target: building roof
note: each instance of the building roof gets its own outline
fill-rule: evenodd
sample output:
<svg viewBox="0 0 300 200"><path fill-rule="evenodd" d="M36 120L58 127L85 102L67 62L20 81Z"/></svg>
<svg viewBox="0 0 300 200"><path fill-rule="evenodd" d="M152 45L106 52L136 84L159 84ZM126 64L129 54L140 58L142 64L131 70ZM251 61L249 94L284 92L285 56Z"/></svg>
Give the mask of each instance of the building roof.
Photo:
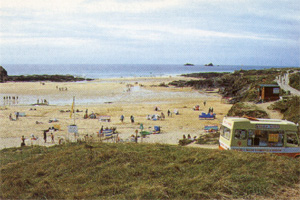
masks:
<svg viewBox="0 0 300 200"><path fill-rule="evenodd" d="M256 118L256 120L254 121L246 118L234 117L226 117L227 122L228 121L235 122L250 122L252 124L279 124L284 125L282 124L291 125L297 125L294 123L286 120L274 119L268 119Z"/></svg>
<svg viewBox="0 0 300 200"><path fill-rule="evenodd" d="M261 84L258 86L263 87L281 87L279 85L275 84Z"/></svg>

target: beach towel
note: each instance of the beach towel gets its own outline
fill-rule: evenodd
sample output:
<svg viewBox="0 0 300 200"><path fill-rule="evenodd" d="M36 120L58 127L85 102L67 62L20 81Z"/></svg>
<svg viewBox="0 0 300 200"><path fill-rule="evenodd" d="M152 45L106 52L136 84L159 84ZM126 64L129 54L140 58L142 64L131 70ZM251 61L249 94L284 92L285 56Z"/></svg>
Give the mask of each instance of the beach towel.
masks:
<svg viewBox="0 0 300 200"><path fill-rule="evenodd" d="M216 114L214 112L213 114L207 113L207 114L203 112L201 113L203 114L199 115L199 119L215 119Z"/></svg>
<svg viewBox="0 0 300 200"><path fill-rule="evenodd" d="M26 116L25 112L15 112L15 115L19 114L17 115L20 117L26 117Z"/></svg>

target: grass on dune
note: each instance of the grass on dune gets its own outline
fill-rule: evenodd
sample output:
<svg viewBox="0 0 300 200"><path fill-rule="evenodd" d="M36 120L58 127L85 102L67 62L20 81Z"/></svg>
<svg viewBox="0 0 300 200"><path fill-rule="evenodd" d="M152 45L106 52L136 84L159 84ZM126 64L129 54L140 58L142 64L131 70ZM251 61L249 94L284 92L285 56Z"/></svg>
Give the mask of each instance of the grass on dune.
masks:
<svg viewBox="0 0 300 200"><path fill-rule="evenodd" d="M224 151L182 147L176 146L154 144L103 144L70 144L48 148L42 147L34 147L5 149L1 151L1 199L104 199L195 199L228 198L244 198L256 195L268 197L277 195L282 188L290 187L299 182L300 177L299 160L267 154L254 154L229 151Z"/></svg>

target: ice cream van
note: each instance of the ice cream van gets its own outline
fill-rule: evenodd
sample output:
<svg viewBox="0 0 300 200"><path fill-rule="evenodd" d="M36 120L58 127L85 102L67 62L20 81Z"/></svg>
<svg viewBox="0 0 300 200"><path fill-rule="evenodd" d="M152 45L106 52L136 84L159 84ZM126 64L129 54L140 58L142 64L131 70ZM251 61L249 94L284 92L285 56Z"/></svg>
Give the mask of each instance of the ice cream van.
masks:
<svg viewBox="0 0 300 200"><path fill-rule="evenodd" d="M219 149L226 150L234 150L246 152L263 153L274 153L279 155L283 155L296 158L300 158L300 151L298 131L298 125L292 122L284 120L270 119L262 119L246 117L247 118L224 117L220 131L219 145Z"/></svg>

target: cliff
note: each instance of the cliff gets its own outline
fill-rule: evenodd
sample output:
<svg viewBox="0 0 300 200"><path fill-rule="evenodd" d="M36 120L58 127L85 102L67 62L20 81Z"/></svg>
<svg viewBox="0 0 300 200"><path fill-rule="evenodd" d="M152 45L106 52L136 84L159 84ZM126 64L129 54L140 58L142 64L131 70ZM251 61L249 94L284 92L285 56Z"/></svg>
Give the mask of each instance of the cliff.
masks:
<svg viewBox="0 0 300 200"><path fill-rule="evenodd" d="M0 68L0 82L4 82L7 81L8 77L7 72L1 65Z"/></svg>

